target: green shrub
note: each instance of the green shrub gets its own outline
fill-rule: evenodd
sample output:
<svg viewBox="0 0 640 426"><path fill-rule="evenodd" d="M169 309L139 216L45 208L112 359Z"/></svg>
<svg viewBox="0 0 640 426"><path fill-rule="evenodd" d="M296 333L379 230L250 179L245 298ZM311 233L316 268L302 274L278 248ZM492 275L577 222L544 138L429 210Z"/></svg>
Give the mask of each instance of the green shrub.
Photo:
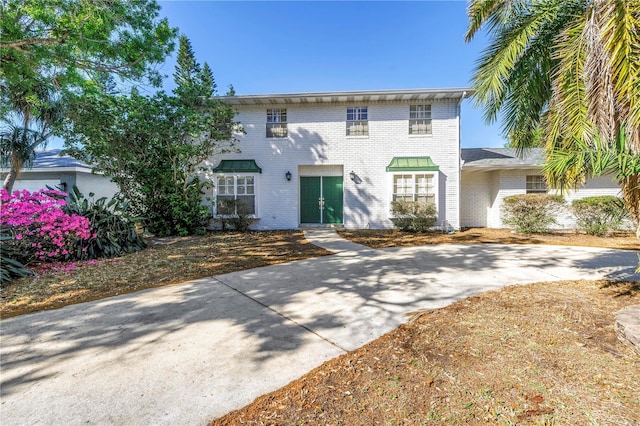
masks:
<svg viewBox="0 0 640 426"><path fill-rule="evenodd" d="M523 194L503 198L502 213L504 223L513 227L519 232L524 233L540 233L547 232L550 226L557 223L555 217L564 204L564 200L560 195L538 194Z"/></svg>
<svg viewBox="0 0 640 426"><path fill-rule="evenodd" d="M246 203L240 200L234 200L231 199L227 200L220 200L218 203L218 212L231 212L233 213L219 215L215 220L216 222L220 223L221 229L224 231L229 229L233 229L240 232L244 232L248 231L250 226L256 221L252 214L248 213Z"/></svg>
<svg viewBox="0 0 640 426"><path fill-rule="evenodd" d="M209 187L209 183L201 181L197 178L193 178L185 186L176 188L175 184L170 177L166 177L156 179L154 187L146 186L141 188L145 202L143 207L138 209L141 213L145 229L154 235L160 237L177 235L181 236L194 235L201 235L206 232L205 227L210 217L211 207L203 204L204 190Z"/></svg>
<svg viewBox="0 0 640 426"><path fill-rule="evenodd" d="M395 201L391 203L393 217L391 219L394 226L404 231L425 232L431 229L437 223L437 211L434 203L428 203L408 201Z"/></svg>
<svg viewBox="0 0 640 426"><path fill-rule="evenodd" d="M572 201L571 209L576 218L576 225L590 235L605 236L611 231L617 229L621 225L623 220L628 214L622 199L614 196L594 196Z"/></svg>
<svg viewBox="0 0 640 426"><path fill-rule="evenodd" d="M33 275L33 272L29 270L20 262L16 259L20 257L20 253L15 252L15 247L12 243L13 237L7 229L0 229L0 284L8 284L14 279L23 277Z"/></svg>
<svg viewBox="0 0 640 426"><path fill-rule="evenodd" d="M67 204L63 209L68 213L74 213L85 217L90 221L92 229L92 238L78 243L76 257L80 259L111 258L144 249L147 245L136 229L136 220L129 214L129 202L117 197L107 200L106 196L94 201L86 198L75 185L66 198ZM90 198L94 195L90 193Z"/></svg>

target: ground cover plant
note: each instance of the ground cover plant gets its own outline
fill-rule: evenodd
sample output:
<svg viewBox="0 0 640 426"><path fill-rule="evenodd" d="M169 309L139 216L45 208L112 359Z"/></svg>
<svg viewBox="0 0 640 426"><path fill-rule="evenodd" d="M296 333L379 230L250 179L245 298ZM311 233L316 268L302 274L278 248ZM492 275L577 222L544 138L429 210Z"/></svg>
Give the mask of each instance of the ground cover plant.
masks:
<svg viewBox="0 0 640 426"><path fill-rule="evenodd" d="M450 425L454 424L541 425L637 425L640 421L640 355L617 339L614 330L613 312L640 302L640 286L636 283L615 283L604 281L564 281L510 287L462 300L444 308L416 313L408 323L357 350L329 361L283 388L258 398L250 405L213 421L211 425Z"/></svg>

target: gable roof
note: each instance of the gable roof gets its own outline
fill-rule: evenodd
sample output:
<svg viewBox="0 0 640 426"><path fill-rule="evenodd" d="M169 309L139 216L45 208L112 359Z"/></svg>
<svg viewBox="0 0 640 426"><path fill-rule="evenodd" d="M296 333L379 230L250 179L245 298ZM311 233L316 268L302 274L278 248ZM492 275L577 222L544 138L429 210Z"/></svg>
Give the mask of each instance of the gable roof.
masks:
<svg viewBox="0 0 640 426"><path fill-rule="evenodd" d="M522 159L518 156L514 148L464 148L461 150L462 162L462 170L486 170L505 169L534 168L541 167L545 160L543 148L534 148L524 152Z"/></svg>
<svg viewBox="0 0 640 426"><path fill-rule="evenodd" d="M445 88L441 89L413 89L391 90L359 91L335 92L319 92L284 94L235 95L231 96L221 96L215 97L233 105L263 105L286 104L297 104L355 102L412 101L447 99L461 100L469 96L473 90L469 88Z"/></svg>

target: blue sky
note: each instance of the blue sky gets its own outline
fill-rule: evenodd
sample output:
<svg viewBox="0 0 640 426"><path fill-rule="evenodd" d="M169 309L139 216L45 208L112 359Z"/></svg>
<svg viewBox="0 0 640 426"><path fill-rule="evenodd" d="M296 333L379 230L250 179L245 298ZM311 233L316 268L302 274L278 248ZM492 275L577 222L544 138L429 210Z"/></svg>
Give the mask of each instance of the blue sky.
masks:
<svg viewBox="0 0 640 426"><path fill-rule="evenodd" d="M481 36L470 43L463 42L467 21L465 1L349 2L307 1L175 1L160 1L161 14L190 39L199 62L208 62L212 68L220 94L224 94L229 84L233 84L237 94L253 94L398 89L469 87L474 64L487 41ZM462 147L501 147L504 142L497 124L486 126L481 111L466 100L462 112ZM175 64L175 53L160 70L168 76L164 86L169 91L173 86L172 75Z"/></svg>

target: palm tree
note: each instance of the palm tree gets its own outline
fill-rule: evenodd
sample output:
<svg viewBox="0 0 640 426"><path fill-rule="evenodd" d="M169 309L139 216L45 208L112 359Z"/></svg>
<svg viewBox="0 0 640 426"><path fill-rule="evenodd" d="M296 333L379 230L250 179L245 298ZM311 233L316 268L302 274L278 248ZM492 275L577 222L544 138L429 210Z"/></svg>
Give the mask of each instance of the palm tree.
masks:
<svg viewBox="0 0 640 426"><path fill-rule="evenodd" d="M638 226L636 234L640 238L640 176L634 167L621 167L628 159L635 160L640 154L640 0L472 0L468 10L470 22L466 37L470 41L482 27L486 28L491 41L478 62L473 81L475 102L484 107L486 121L495 121L501 112L504 133L509 136L511 144L521 152L530 147L542 145L548 155L544 171L549 183L562 189L574 188L598 173L613 172L622 186L625 202ZM596 164L606 157L608 165ZM586 151L594 155L583 155Z"/></svg>
<svg viewBox="0 0 640 426"><path fill-rule="evenodd" d="M39 84L32 90L13 90L3 85L3 98L8 99L10 106L8 112L4 114L0 131L0 149L1 165L6 166L10 165L10 169L3 182L3 188L10 192L23 167L31 164L35 158L35 150L46 143L49 137L53 135L58 125L62 123L64 115L63 103L56 97L46 84Z"/></svg>

